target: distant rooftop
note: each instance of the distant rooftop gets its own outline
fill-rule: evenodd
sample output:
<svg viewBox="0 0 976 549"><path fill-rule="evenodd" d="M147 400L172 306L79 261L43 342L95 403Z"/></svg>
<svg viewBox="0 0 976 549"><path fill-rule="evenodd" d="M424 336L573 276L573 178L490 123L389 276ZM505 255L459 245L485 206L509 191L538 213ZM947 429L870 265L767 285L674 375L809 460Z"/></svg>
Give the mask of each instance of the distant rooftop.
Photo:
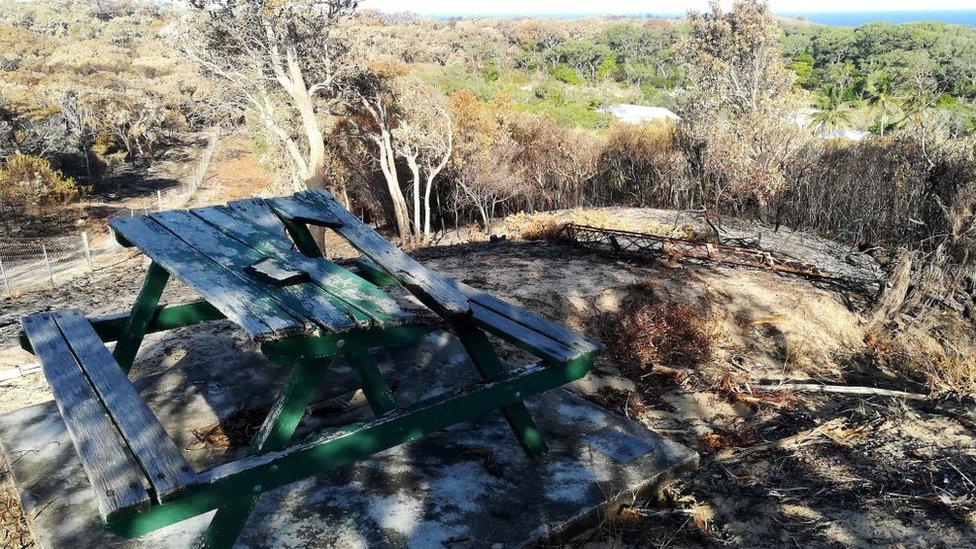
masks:
<svg viewBox="0 0 976 549"><path fill-rule="evenodd" d="M623 123L632 124L637 124L649 121L661 121L666 120L675 122L680 121L679 117L669 109L658 107L653 107L631 104L616 104L599 108L598 111L613 116Z"/></svg>

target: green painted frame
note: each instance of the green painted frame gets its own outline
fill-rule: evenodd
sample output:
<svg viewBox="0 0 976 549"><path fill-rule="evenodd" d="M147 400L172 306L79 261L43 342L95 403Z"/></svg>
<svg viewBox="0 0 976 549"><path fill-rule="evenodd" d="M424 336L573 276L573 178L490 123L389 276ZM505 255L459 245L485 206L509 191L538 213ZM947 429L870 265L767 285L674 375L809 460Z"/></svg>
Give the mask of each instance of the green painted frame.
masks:
<svg viewBox="0 0 976 549"><path fill-rule="evenodd" d="M199 474L201 482L177 493L166 502L143 511L117 517L106 524L107 529L124 537L135 537L221 507L232 501L250 497L363 459L375 453L421 437L431 432L474 419L520 400L526 395L539 393L579 379L589 371L592 365L592 357L585 356L560 366L534 366L511 372L493 382L483 382L373 419L336 430L312 443L249 458ZM240 464L245 463L251 467L241 468Z"/></svg>

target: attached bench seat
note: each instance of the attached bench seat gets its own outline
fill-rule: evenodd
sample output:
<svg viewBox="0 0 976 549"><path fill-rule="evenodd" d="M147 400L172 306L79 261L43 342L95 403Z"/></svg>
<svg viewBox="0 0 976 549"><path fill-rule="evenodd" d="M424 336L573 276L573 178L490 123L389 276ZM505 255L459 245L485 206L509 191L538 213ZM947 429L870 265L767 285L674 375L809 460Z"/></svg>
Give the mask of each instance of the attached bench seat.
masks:
<svg viewBox="0 0 976 549"><path fill-rule="evenodd" d="M509 303L454 279L444 277L446 283L465 297L470 305L473 320L478 326L515 345L536 353L551 363L564 364L582 357L603 351L603 344L546 319L541 316ZM378 285L391 285L397 283L371 260L364 256L350 261L351 266L357 274Z"/></svg>
<svg viewBox="0 0 976 549"><path fill-rule="evenodd" d="M550 363L564 364L602 350L601 344L566 328L436 272L420 264L349 212L327 191L319 189L266 201L279 217L286 220L331 228L344 237L364 255L354 263L359 267L358 274L377 285L390 285L391 279L397 281L422 302L445 318L454 320L472 318L478 326L518 346L538 354Z"/></svg>
<svg viewBox="0 0 976 549"><path fill-rule="evenodd" d="M196 474L106 348L86 318L76 310L33 315L22 320L24 332L44 371L67 429L94 490L101 517L105 522L125 511L144 508L167 501L168 496L194 482Z"/></svg>

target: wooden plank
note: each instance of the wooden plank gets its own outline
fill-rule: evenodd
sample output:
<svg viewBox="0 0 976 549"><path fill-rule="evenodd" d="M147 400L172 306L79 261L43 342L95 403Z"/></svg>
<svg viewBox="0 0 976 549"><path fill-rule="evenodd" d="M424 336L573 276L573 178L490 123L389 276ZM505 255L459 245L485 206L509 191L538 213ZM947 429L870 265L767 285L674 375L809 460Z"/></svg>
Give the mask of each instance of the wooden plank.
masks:
<svg viewBox="0 0 976 549"><path fill-rule="evenodd" d="M473 302L502 316L507 318L560 343L584 353L597 352L603 349L602 343L577 333L565 327L526 310L508 303L492 295L452 279L447 280L463 293Z"/></svg>
<svg viewBox="0 0 976 549"><path fill-rule="evenodd" d="M22 326L41 364L55 398L56 404L94 490L101 518L106 521L124 509L148 507L151 503L145 484L145 478L138 464L128 455L126 447L115 428L103 411L102 404L85 377L53 317L49 313L23 318Z"/></svg>
<svg viewBox="0 0 976 549"><path fill-rule="evenodd" d="M279 210L285 216L299 219L308 223L332 227L356 248L399 281L405 288L426 305L439 314L446 317L471 315L471 310L467 298L452 286L440 275L417 262L346 210L327 190L315 190L296 194L291 197L269 201L272 207Z"/></svg>
<svg viewBox="0 0 976 549"><path fill-rule="evenodd" d="M578 351L512 320L484 307L477 303L473 303L474 321L483 328L513 344L530 351L552 362L561 363L566 363L585 353Z"/></svg>
<svg viewBox="0 0 976 549"><path fill-rule="evenodd" d="M267 204L274 210L284 213L287 218L301 223L330 228L337 230L347 224L356 224L340 215L338 211L331 208L324 208L319 204L298 198L302 193L298 193L292 196L265 200ZM342 211L346 211L344 207L339 206ZM329 192L328 196L333 198ZM357 223L361 222L356 218Z"/></svg>
<svg viewBox="0 0 976 549"><path fill-rule="evenodd" d="M238 324L254 340L278 339L308 331L305 323L282 310L256 283L234 276L212 260L178 238L150 217L117 218L110 223L113 229L176 277L193 289L231 320Z"/></svg>
<svg viewBox="0 0 976 549"><path fill-rule="evenodd" d="M80 365L136 459L142 467L159 500L164 502L170 494L192 483L195 478L195 473L180 451L118 365L87 320L78 311L65 311L53 315Z"/></svg>
<svg viewBox="0 0 976 549"><path fill-rule="evenodd" d="M261 198L248 199L229 202L227 205L227 209L238 214L242 217L249 220L266 231L279 237L293 247L293 244L289 241L287 232L281 221Z"/></svg>
<svg viewBox="0 0 976 549"><path fill-rule="evenodd" d="M345 269L323 258L309 258L255 225L248 222L227 208L218 206L191 210L193 214L230 236L266 255L307 273L314 282L327 292L369 317L375 323L380 326L396 323L409 317L385 292Z"/></svg>
<svg viewBox="0 0 976 549"><path fill-rule="evenodd" d="M329 295L316 285L310 284L276 287L260 283L245 274L247 268L265 258L261 253L229 237L201 219L186 211L170 211L150 214L150 217L177 235L184 235L184 241L195 249L226 269L234 279L250 283L256 283L285 311L311 325L317 325L334 332L346 331L358 326L356 321L340 303L335 304Z"/></svg>

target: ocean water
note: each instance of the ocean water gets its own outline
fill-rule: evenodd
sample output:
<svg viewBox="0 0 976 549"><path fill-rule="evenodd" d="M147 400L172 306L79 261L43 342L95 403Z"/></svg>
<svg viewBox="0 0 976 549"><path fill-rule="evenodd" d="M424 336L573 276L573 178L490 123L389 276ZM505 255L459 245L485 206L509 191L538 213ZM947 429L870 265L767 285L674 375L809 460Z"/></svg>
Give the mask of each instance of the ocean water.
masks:
<svg viewBox="0 0 976 549"><path fill-rule="evenodd" d="M952 24L968 25L976 27L976 10L935 10L931 11L902 11L846 12L809 12L805 13L795 12L782 12L777 14L783 17L797 17L801 16L814 23L836 26L856 26L868 23L881 21L896 24L900 23L924 21L934 21Z"/></svg>
<svg viewBox="0 0 976 549"><path fill-rule="evenodd" d="M873 22L887 22L896 24L909 22L932 21L976 27L976 9L970 10L924 10L902 11L863 11L841 12L777 12L778 16L786 18L802 17L814 23L836 26L856 26ZM524 13L497 13L459 12L455 14L438 14L433 16L439 18L466 17L480 17L513 18L526 17L572 19L608 15L600 12L584 13L539 13L528 11ZM679 19L684 17L684 12L649 12L647 13L615 13L611 15L637 17Z"/></svg>

